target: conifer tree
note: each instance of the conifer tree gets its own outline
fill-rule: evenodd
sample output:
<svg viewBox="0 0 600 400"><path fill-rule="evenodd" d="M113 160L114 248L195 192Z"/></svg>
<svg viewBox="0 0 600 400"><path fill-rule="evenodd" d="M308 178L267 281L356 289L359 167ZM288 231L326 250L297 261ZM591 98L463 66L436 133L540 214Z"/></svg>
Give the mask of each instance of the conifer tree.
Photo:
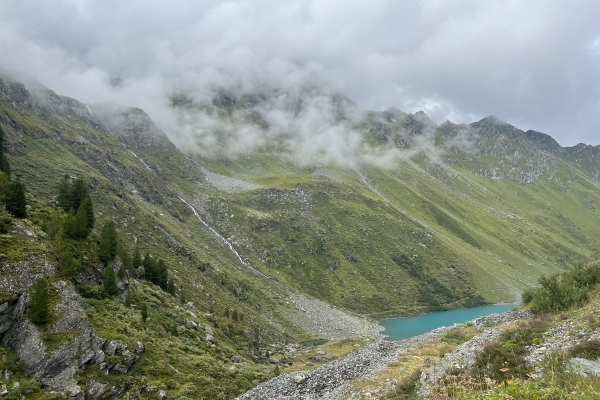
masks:
<svg viewBox="0 0 600 400"><path fill-rule="evenodd" d="M132 261L132 267L137 269L138 268L142 265L142 262L140 252L138 247L136 247L133 254Z"/></svg>
<svg viewBox="0 0 600 400"><path fill-rule="evenodd" d="M71 188L70 179L68 175L66 175L60 180L58 190L58 194L56 199L59 206L67 213L72 207L72 203L71 194L72 190Z"/></svg>
<svg viewBox="0 0 600 400"><path fill-rule="evenodd" d="M146 303L143 303L141 306L141 313L142 321L145 323L148 317L148 308Z"/></svg>
<svg viewBox="0 0 600 400"><path fill-rule="evenodd" d="M87 185L80 177L74 181L73 186L71 198L72 198L72 202L71 206L75 211L79 210L79 209L83 202L86 197L89 197L89 193Z"/></svg>
<svg viewBox="0 0 600 400"><path fill-rule="evenodd" d="M58 237L55 243L55 253L58 261L59 267L59 271L62 276L69 278L74 278L76 270L76 265L73 254L70 247L66 241L59 237Z"/></svg>
<svg viewBox="0 0 600 400"><path fill-rule="evenodd" d="M73 239L81 239L85 238L89 234L89 230L87 225L87 213L82 209L78 210L75 214L73 209L70 209L67 217L64 224L64 232L67 237Z"/></svg>
<svg viewBox="0 0 600 400"><path fill-rule="evenodd" d="M143 263L145 274L145 279L149 281L154 283L156 280L158 275L155 260L150 257L149 253L146 253L144 258Z"/></svg>
<svg viewBox="0 0 600 400"><path fill-rule="evenodd" d="M115 259L118 247L118 238L114 222L108 221L103 227L100 238L100 243L98 251L98 256L101 262L106 266Z"/></svg>
<svg viewBox="0 0 600 400"><path fill-rule="evenodd" d="M90 197L88 194L83 200L81 204L80 208L82 211L86 216L87 228L89 229L93 229L94 227L95 219L92 202Z"/></svg>
<svg viewBox="0 0 600 400"><path fill-rule="evenodd" d="M234 321L238 321L238 314L237 310L233 310L232 317L232 318Z"/></svg>
<svg viewBox="0 0 600 400"><path fill-rule="evenodd" d="M167 287L166 292L172 295L175 295L175 285L173 280L171 279L170 279L167 284Z"/></svg>
<svg viewBox="0 0 600 400"><path fill-rule="evenodd" d="M130 253L127 247L124 243L121 242L118 247L117 254L117 255L122 262L125 269L131 269L132 265L132 262Z"/></svg>
<svg viewBox="0 0 600 400"><path fill-rule="evenodd" d="M22 183L18 180L10 183L7 187L5 195L5 203L7 211L17 218L25 218L27 214L26 209L26 199L24 187Z"/></svg>
<svg viewBox="0 0 600 400"><path fill-rule="evenodd" d="M85 209L81 208L76 211L75 217L76 231L79 238L83 238L87 237L89 233L88 220L88 214Z"/></svg>
<svg viewBox="0 0 600 400"><path fill-rule="evenodd" d="M103 290L106 296L112 297L118 294L118 289L116 281L116 277L114 271L112 267L107 267L105 270L103 284Z"/></svg>
<svg viewBox="0 0 600 400"><path fill-rule="evenodd" d="M159 260L158 263L158 273L157 280L155 283L165 291L167 291L168 279L168 271L165 263L163 260Z"/></svg>
<svg viewBox="0 0 600 400"><path fill-rule="evenodd" d="M49 296L48 283L46 279L40 278L33 285L31 293L30 308L28 314L31 321L38 324L43 324L49 322L52 315L50 307Z"/></svg>
<svg viewBox="0 0 600 400"><path fill-rule="evenodd" d="M4 172L10 179L10 174L11 172L9 163L4 153L4 132L1 126L0 127L0 171Z"/></svg>

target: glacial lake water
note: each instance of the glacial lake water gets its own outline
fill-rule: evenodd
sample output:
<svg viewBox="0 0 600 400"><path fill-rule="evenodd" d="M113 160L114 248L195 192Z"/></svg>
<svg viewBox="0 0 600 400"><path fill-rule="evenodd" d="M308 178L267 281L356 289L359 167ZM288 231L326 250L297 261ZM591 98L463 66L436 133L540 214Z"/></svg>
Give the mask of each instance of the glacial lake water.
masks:
<svg viewBox="0 0 600 400"><path fill-rule="evenodd" d="M387 340L398 340L413 337L443 326L451 326L456 323L462 323L482 316L509 311L516 307L516 304L503 304L501 305L488 305L471 308L440 312L431 313L413 317L401 318L386 320L380 323L386 330L382 333L388 336Z"/></svg>

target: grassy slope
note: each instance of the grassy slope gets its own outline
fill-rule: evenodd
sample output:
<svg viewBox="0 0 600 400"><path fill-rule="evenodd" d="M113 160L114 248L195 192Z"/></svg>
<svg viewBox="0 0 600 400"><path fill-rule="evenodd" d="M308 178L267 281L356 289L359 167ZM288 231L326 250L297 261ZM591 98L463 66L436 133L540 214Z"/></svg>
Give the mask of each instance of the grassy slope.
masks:
<svg viewBox="0 0 600 400"><path fill-rule="evenodd" d="M197 220L189 209L166 188L161 177L153 175L112 136L93 129L74 116L49 116L43 121L27 110L17 110L0 102L0 113L18 125L19 131L4 125L9 141L10 162L14 173L41 202L46 203L56 195L58 179L66 173L89 180L97 218L96 226L100 227L109 219L115 221L120 235L131 248L136 241L142 253L147 252L166 261L179 292L195 304L193 317L180 305L179 301L150 284L131 281L137 295L150 304L150 322L142 325L138 311L125 307L122 301L87 300L89 318L98 332L109 338L119 338L132 345L139 339L147 346L147 353L129 376L105 376L93 368L83 372L82 381L92 376L102 382L114 384L129 383L135 388L147 383L168 389L176 398L230 398L250 388L254 379L265 380L271 376L269 367L256 362L252 350L253 332L258 332L262 344L308 338L284 316L291 311L280 288L256 276L240 264L236 257ZM213 349L204 342L204 326L212 326L218 344ZM229 358L235 353L250 364L231 369ZM226 307L244 315L243 321L236 322L224 316ZM188 318L200 324L199 332L187 327ZM198 270L198 264L208 262L212 265L205 274ZM177 337L165 333L176 326L181 334ZM224 334L225 326L230 326L231 339ZM53 137L53 131L60 131L60 141ZM170 165L183 162L181 156ZM214 309L214 318L208 315L209 309ZM242 290L241 296L235 294L236 287ZM85 142L77 141L78 136L85 138ZM137 195L129 193L134 189L138 191ZM214 327L216 321L221 329ZM52 245L44 242L45 248Z"/></svg>
<svg viewBox="0 0 600 400"><path fill-rule="evenodd" d="M260 200L270 192L261 189L248 193L220 193L226 203L214 202L209 211L220 230L239 239L241 252L263 270L292 286L339 305L379 316L405 314L423 311L423 304L410 304L405 299L418 297L417 287L424 282L398 269L390 256L402 254L419 257L428 274L444 285L463 292L462 298L473 288L488 301L513 301L517 292L536 283L538 276L569 267L576 259L585 259L597 248L600 229L596 214L585 205L600 200L598 182L570 164L559 162L556 167L531 184L520 185L506 179L494 180L481 177L458 167L433 167L417 158L410 162L399 162L397 167L388 171L372 167L363 168L361 180L356 173L328 167L327 172L342 179L342 183L315 172L315 168L296 168L281 160L261 154L231 162L227 165L204 163L207 168L225 175L243 178L268 187L275 187L288 191L268 202ZM291 190L300 188L310 193L310 205L285 200ZM450 267L458 267L466 282L462 285L447 272ZM329 247L324 254L318 254L318 242L321 237ZM339 266L334 273L329 267L339 259ZM580 175L580 179L572 180L573 173ZM458 302L448 302L450 306L460 306ZM356 259L356 263L348 261L349 257Z"/></svg>
<svg viewBox="0 0 600 400"><path fill-rule="evenodd" d="M175 218L170 233L187 246L181 223L198 225L199 231L205 231L187 208L166 187L164 181L195 204L208 220L226 237L231 237L237 249L259 269L292 287L352 310L381 317L416 313L441 307L458 307L480 302L474 291L489 301L511 301L518 290L534 284L540 274L566 267L577 258L585 258L595 247L599 230L595 214L586 206L590 201L598 203L598 182L564 161L536 182L520 186L507 180L486 179L458 167L438 167L418 156L389 170L362 166L359 173L330 167L299 168L280 158L269 154L254 154L234 160L197 160L200 165L216 173L252 181L265 187L249 192L224 193L208 185L199 167L181 154L166 156L134 149L158 174L152 175L113 138L105 138L78 118L50 117L50 123L60 127L64 146L85 160L89 151L74 139L81 131L103 144L91 153L106 152L106 144L113 150L96 157L92 166L79 160L62 163L46 153L51 146L63 148L47 139L52 129L33 121L29 130L41 139L29 145L28 151L36 150L35 159L43 158L52 179L34 190L49 197L48 189L63 171L83 170L105 190L109 190L109 181L119 181L118 190L113 184L111 196L100 201L109 211L123 202L131 205L124 212L129 214L133 208L145 210L148 226L167 222L160 214ZM223 256L238 268L242 268L222 245L218 244ZM106 159L119 170L131 171L122 176L106 166ZM482 159L470 162L469 168L491 160ZM402 256L414 261L408 264L397 263ZM134 197L127 192L137 189L142 194ZM430 304L426 299L426 292L433 293ZM22 125L34 117L24 115ZM24 173L35 170L23 164ZM32 182L34 173L23 178ZM580 179L572 180L573 173L581 175ZM220 257L218 251L208 257Z"/></svg>

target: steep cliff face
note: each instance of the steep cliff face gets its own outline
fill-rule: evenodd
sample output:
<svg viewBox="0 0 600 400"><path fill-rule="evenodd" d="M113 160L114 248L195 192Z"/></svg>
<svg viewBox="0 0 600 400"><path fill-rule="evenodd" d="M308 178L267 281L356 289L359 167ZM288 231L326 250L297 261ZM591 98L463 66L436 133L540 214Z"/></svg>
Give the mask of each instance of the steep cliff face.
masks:
<svg viewBox="0 0 600 400"><path fill-rule="evenodd" d="M165 133L156 126L156 125L144 111L138 108L130 107L122 107L110 104L101 103L90 106L90 111L97 120L113 134L117 136L127 147L135 151L142 149L152 153L164 156L171 156L177 152L176 148L169 140Z"/></svg>
<svg viewBox="0 0 600 400"><path fill-rule="evenodd" d="M109 374L126 374L138 360L144 350L144 346L139 342L135 350L130 352L125 344L118 341L110 341L94 333L93 329L86 315L86 305L71 282L59 279L55 275L57 267L53 257L44 252L28 254L24 260L0 262L0 284L4 301L0 305L0 343L12 349L23 363L26 373L37 378L47 391L59 392L78 399L100 398L93 396L100 391L96 382L80 385L75 376L85 367L94 364L101 370ZM39 326L31 322L27 315L30 297L30 288L36 280L46 276L51 282L53 318L49 324ZM21 221L14 221L15 229L11 232L15 236L22 234L31 245L46 245L45 234L34 227ZM127 388L104 385L104 392L122 392ZM106 356L113 356L109 361Z"/></svg>

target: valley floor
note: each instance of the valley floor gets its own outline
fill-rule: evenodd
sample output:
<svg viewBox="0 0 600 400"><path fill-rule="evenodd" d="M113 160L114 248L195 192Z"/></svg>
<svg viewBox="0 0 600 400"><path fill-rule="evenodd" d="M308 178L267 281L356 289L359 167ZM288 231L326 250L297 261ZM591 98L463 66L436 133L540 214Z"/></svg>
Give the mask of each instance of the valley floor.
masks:
<svg viewBox="0 0 600 400"><path fill-rule="evenodd" d="M528 310L515 311L481 317L466 323L442 328L408 339L397 341L386 341L380 334L372 343L353 345L360 348L324 365L318 365L309 370L299 371L289 367L288 372L274 378L239 396L238 400L278 399L293 400L328 399L396 399L429 398L441 399L450 397L465 398L591 398L600 393L595 378L584 378L569 369L568 365L579 362L570 353L575 346L591 346L600 342L600 329L597 317L600 310L600 293L596 293L593 301L583 308L566 313L536 316ZM486 388L471 386L460 378L458 372L465 373L474 367L478 355L492 344L501 342L506 332L525 331L537 325L544 325L543 339L534 339L532 344L524 345L526 365L534 371L524 379L515 378L503 384L486 377L488 384ZM573 382L568 390L555 382L558 371L547 371L548 360L558 356L562 357L562 367L566 367L561 376ZM323 354L323 351L313 350L309 354ZM506 349L513 345L509 342L502 344ZM297 359L304 352L297 350ZM588 385L587 391L578 387ZM331 341L328 348L336 347Z"/></svg>

